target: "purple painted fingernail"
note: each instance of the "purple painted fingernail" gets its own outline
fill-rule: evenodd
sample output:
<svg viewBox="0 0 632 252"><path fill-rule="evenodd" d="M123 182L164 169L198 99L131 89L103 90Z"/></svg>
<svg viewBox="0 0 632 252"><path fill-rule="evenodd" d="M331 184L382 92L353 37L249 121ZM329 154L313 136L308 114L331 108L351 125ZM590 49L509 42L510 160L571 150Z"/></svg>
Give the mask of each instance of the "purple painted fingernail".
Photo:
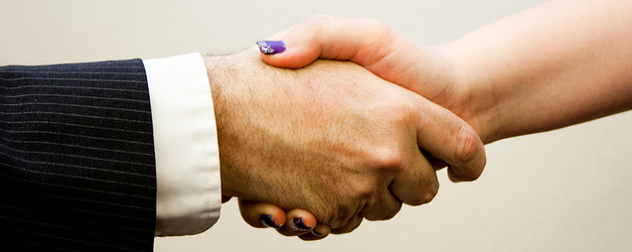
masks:
<svg viewBox="0 0 632 252"><path fill-rule="evenodd" d="M258 41L257 44L261 52L266 55L271 55L281 53L285 51L286 50L286 46L285 42L281 41Z"/></svg>
<svg viewBox="0 0 632 252"><path fill-rule="evenodd" d="M319 237L323 235L322 233L318 232L316 228L315 228L311 231L312 235L319 236Z"/></svg>
<svg viewBox="0 0 632 252"><path fill-rule="evenodd" d="M281 226L276 224L272 215L270 215L262 214L259 219L260 223L267 227L275 228L276 229L280 229L281 227Z"/></svg>
<svg viewBox="0 0 632 252"><path fill-rule="evenodd" d="M310 230L311 227L306 226L304 223L303 219L300 217L296 218L294 218L290 224L292 228L296 231L301 232Z"/></svg>

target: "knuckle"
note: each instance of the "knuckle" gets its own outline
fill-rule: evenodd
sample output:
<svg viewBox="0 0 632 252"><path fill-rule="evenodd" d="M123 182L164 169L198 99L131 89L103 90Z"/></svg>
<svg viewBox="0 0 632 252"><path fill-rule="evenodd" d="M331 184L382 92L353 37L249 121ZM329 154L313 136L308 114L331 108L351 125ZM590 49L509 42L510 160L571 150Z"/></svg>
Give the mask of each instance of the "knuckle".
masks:
<svg viewBox="0 0 632 252"><path fill-rule="evenodd" d="M483 166L475 163L481 154L481 150L479 148L480 145L478 136L471 127L466 126L468 125L464 125L460 128L457 141L458 141L457 148L455 152L455 158L458 163L463 164L468 164L469 169L460 169L459 174L460 179L467 180L476 180L481 174L484 166L485 160L482 160Z"/></svg>
<svg viewBox="0 0 632 252"><path fill-rule="evenodd" d="M384 43L385 39L392 38L392 36L395 31L393 28L378 20L367 18L362 20L362 23L370 28L370 35L364 38L368 41L364 42L374 47L373 49L377 48L381 48L385 47L382 44ZM387 50L383 50L380 54L383 58L383 53L389 52Z"/></svg>
<svg viewBox="0 0 632 252"><path fill-rule="evenodd" d="M333 204L329 210L320 214L315 214L318 221L318 224L322 224L330 226L332 228L338 228L344 225L347 220L353 217L355 211L347 204L343 203Z"/></svg>
<svg viewBox="0 0 632 252"><path fill-rule="evenodd" d="M383 204L375 205L368 207L364 209L360 213L360 217L366 218L368 220L387 220L393 218L401 209L402 205L401 201L396 204Z"/></svg>
<svg viewBox="0 0 632 252"><path fill-rule="evenodd" d="M434 183L431 187L430 185L429 191L422 197L420 205L429 203L435 198L438 193L439 188L439 184L438 183Z"/></svg>
<svg viewBox="0 0 632 252"><path fill-rule="evenodd" d="M430 185L429 184L427 191L418 194L417 197L407 200L406 203L413 206L417 206L429 203L435 198L438 192L439 187L438 183L434 183Z"/></svg>
<svg viewBox="0 0 632 252"><path fill-rule="evenodd" d="M363 218L356 216L354 216L354 217L348 220L344 226L338 228L332 229L331 228L331 233L336 234L343 234L351 232L360 226L363 220Z"/></svg>
<svg viewBox="0 0 632 252"><path fill-rule="evenodd" d="M403 150L403 147L398 146L394 147L392 146L387 147L376 150L372 156L371 162L370 166L374 167L379 171L384 171L396 174L404 171L409 159L407 152Z"/></svg>
<svg viewBox="0 0 632 252"><path fill-rule="evenodd" d="M391 208L386 210L388 211L384 211L384 213L376 219L374 220L387 220L391 219L397 215L401 209L402 204L400 204L396 207Z"/></svg>
<svg viewBox="0 0 632 252"><path fill-rule="evenodd" d="M476 157L478 144L476 133L474 133L472 129L465 125L461 125L458 136L458 144L455 156L459 162L466 163L472 161Z"/></svg>
<svg viewBox="0 0 632 252"><path fill-rule="evenodd" d="M404 121L411 124L416 121L419 115L421 109L419 105L418 100L414 99L410 99L409 97L404 97L397 94L393 96L395 96L398 102L392 104L392 111L398 111L399 120Z"/></svg>
<svg viewBox="0 0 632 252"><path fill-rule="evenodd" d="M351 197L357 201L364 202L371 198L375 195L377 190L376 189L375 185L371 185L368 183L363 184L357 185L350 190L351 192Z"/></svg>
<svg viewBox="0 0 632 252"><path fill-rule="evenodd" d="M311 31L308 33L312 36L309 40L314 40L319 37L327 35L329 28L339 19L325 15L320 14L314 15L309 17L299 24L300 30L307 31Z"/></svg>
<svg viewBox="0 0 632 252"><path fill-rule="evenodd" d="M321 31L327 24L331 19L332 18L325 15L313 15L305 19L292 28L294 28L294 29L311 31L311 33L320 33Z"/></svg>

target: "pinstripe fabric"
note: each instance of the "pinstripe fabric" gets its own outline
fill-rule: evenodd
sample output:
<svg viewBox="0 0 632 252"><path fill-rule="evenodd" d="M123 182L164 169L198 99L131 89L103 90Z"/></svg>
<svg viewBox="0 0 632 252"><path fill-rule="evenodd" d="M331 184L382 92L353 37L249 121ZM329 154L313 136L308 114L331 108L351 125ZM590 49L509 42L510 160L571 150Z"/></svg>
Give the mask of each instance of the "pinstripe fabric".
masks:
<svg viewBox="0 0 632 252"><path fill-rule="evenodd" d="M150 107L145 73L141 59L80 64L37 66L9 66L0 68L0 242L4 249L16 245L18 251L36 250L41 251L152 251L153 247L156 195L155 162Z"/></svg>

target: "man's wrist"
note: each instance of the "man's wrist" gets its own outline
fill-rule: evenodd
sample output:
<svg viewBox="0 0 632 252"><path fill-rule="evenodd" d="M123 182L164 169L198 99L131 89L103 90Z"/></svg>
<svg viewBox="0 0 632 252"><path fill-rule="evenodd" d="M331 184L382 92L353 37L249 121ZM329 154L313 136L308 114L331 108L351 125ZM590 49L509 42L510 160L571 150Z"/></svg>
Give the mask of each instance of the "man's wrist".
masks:
<svg viewBox="0 0 632 252"><path fill-rule="evenodd" d="M238 165L234 164L233 157L244 156L238 153L240 145L239 139L242 139L245 131L241 122L244 116L249 116L247 109L249 101L245 93L240 92L240 87L244 86L248 75L248 71L244 65L239 65L246 61L243 57L243 53L218 56L205 56L204 59L208 76L211 92L213 96L215 118L217 127L218 141L220 148L220 159L222 187L222 197L244 197L239 192L239 186L235 185L235 181L239 181L246 178L245 174L239 175ZM256 144L255 138L248 144Z"/></svg>

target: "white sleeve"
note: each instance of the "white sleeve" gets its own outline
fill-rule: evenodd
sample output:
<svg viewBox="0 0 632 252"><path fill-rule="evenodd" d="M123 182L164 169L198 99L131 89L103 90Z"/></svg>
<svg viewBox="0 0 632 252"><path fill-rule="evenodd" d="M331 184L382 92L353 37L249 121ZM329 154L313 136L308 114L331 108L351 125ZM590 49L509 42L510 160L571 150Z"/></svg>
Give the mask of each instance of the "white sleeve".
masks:
<svg viewBox="0 0 632 252"><path fill-rule="evenodd" d="M214 110L208 77L204 61L199 53L159 59L144 60L149 89L154 136L157 178L157 207L156 236L168 236L189 235L203 232L216 223L219 217L221 205L221 190L219 166L219 153Z"/></svg>

